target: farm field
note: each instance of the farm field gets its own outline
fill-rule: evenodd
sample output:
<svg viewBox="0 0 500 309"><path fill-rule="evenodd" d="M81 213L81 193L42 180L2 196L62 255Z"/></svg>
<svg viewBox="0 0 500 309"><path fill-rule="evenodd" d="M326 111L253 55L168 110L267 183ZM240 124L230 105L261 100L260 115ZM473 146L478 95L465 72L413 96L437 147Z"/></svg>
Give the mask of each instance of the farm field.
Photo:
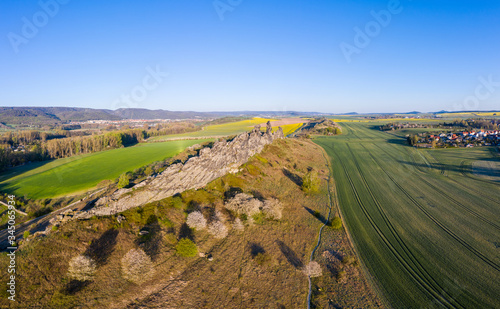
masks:
<svg viewBox="0 0 500 309"><path fill-rule="evenodd" d="M265 123L268 121L273 121L273 119L261 118L256 117L256 118L235 122L230 123L226 123L218 125L213 125L205 127L202 131L198 131L180 134L167 135L154 137L149 139L148 141L158 141L171 139L184 138L206 137L215 136L226 136L233 135L249 131L256 125ZM282 125L285 136L291 133L297 129L302 125L295 122L295 124L290 124ZM277 129L277 127L273 127L273 131Z"/></svg>
<svg viewBox="0 0 500 309"><path fill-rule="evenodd" d="M116 178L124 172L130 171L153 162L174 156L188 147L201 142L201 140L185 140L146 144L140 144L136 146L116 149L55 160L48 162L39 162L35 165L22 166L11 170L0 179L0 189L5 192L34 199L45 198L50 198L77 192L95 187L102 180Z"/></svg>
<svg viewBox="0 0 500 309"><path fill-rule="evenodd" d="M334 137L320 137L314 141L324 148L330 157L343 218L362 262L373 277L376 285L394 308L499 308L498 296L500 292L500 258L498 252L500 245L500 183L482 178L472 173L472 162L499 161L498 153L491 147L468 149L434 149L419 150L406 146L404 137L370 129L374 123L347 123L342 123L343 135Z"/></svg>
<svg viewBox="0 0 500 309"><path fill-rule="evenodd" d="M444 113L440 114L441 117L454 118L468 118L483 117L496 118L500 117L500 113L498 112L447 112L449 113Z"/></svg>

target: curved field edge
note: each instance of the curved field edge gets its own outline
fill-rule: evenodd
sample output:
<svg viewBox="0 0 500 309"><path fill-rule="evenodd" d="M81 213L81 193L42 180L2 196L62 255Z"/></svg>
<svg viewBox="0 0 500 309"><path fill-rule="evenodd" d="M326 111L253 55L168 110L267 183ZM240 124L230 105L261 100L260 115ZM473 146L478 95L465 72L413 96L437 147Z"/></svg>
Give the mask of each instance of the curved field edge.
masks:
<svg viewBox="0 0 500 309"><path fill-rule="evenodd" d="M343 123L345 135L336 137L315 139L316 143L323 147L331 156L335 179L339 193L340 208L346 213L345 217L347 229L353 238L356 249L394 307L411 307L433 306L453 308L490 307L494 304L495 287L490 284L498 273L498 258L494 257L493 243L475 240L485 237L491 239L498 235L496 223L483 227L484 213L489 212L492 217L490 222L495 222L498 212L491 212L489 206L482 207L483 202L493 203L494 199L486 199L481 196L469 196L476 190L463 190L462 186L457 188L455 181L464 181L461 174L448 169L445 176L440 173L420 174L409 182L409 176L420 168L415 162L400 164L412 156L411 149L392 139L391 135L368 129L366 124ZM468 262L458 261L450 263L445 260L457 255ZM468 225L474 232L469 235L457 225ZM482 183L476 183L472 186L469 181L468 186L481 188ZM436 240L428 239L435 235ZM473 287L476 283L482 287ZM439 208L447 208L443 212ZM468 278L473 283L467 283ZM480 280L484 273L484 280Z"/></svg>
<svg viewBox="0 0 500 309"><path fill-rule="evenodd" d="M131 147L115 149L50 161L43 165L27 171L25 167L20 167L19 173L0 183L0 189L4 192L10 193L20 196L25 196L32 199L49 198L72 194L93 188L103 180L116 178L123 173L127 172L151 163L175 156L186 148L198 143L202 140L185 140L146 144L141 144ZM15 173L15 168L10 174Z"/></svg>

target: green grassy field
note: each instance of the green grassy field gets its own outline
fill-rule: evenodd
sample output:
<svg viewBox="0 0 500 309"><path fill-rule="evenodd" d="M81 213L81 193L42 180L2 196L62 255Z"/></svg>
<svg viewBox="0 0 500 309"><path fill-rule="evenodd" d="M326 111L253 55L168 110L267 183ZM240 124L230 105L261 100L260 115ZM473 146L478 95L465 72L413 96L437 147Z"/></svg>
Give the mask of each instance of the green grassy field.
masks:
<svg viewBox="0 0 500 309"><path fill-rule="evenodd" d="M470 163L477 160L499 160L494 148L418 150L407 146L404 139L396 135L370 129L373 123L341 123L344 135L319 138L314 141L324 148L331 159L342 214L358 253L380 289L394 308L498 308L500 291L500 258L498 252L500 245L500 184L471 174Z"/></svg>
<svg viewBox="0 0 500 309"><path fill-rule="evenodd" d="M38 162L34 164L12 169L0 179L0 188L2 192L12 193L18 196L26 196L33 199L56 197L77 192L95 187L102 180L116 178L123 173L159 160L174 156L188 147L201 142L200 140L184 140L158 143L142 144L132 147L122 148L77 156L46 162Z"/></svg>

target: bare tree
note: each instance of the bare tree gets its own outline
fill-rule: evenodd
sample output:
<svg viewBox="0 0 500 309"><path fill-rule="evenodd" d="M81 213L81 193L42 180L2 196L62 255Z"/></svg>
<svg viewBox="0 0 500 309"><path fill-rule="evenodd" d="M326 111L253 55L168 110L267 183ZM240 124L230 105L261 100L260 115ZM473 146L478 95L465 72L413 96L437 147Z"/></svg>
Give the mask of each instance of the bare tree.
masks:
<svg viewBox="0 0 500 309"><path fill-rule="evenodd" d="M254 215L260 212L260 208L262 207L262 202L257 199L253 198L251 195L243 193L239 193L232 199L225 204L225 207L230 210L234 211L239 214L245 214L249 216Z"/></svg>
<svg viewBox="0 0 500 309"><path fill-rule="evenodd" d="M219 221L223 222L223 223L227 221L227 218L225 214L219 210L217 209L214 214L214 218Z"/></svg>
<svg viewBox="0 0 500 309"><path fill-rule="evenodd" d="M225 238L228 234L228 229L221 221L215 220L209 224L208 228L208 232L216 238L220 239Z"/></svg>
<svg viewBox="0 0 500 309"><path fill-rule="evenodd" d="M70 260L69 264L68 273L69 277L80 281L84 281L91 280L95 274L96 270L96 264L89 256L79 255Z"/></svg>
<svg viewBox="0 0 500 309"><path fill-rule="evenodd" d="M145 281L151 278L154 273L153 265L149 256L141 249L131 249L121 260L122 271L125 278L130 281L137 283Z"/></svg>
<svg viewBox="0 0 500 309"><path fill-rule="evenodd" d="M244 226L241 220L239 219L241 218L236 218L236 219L233 224L233 229L237 230L235 231L240 231L240 232L244 230Z"/></svg>
<svg viewBox="0 0 500 309"><path fill-rule="evenodd" d="M203 215L200 211L194 211L189 214L187 218L187 225L191 228L193 228L197 230L201 230L205 229L207 225L207 221Z"/></svg>
<svg viewBox="0 0 500 309"><path fill-rule="evenodd" d="M268 219L272 219L279 220L282 218L282 212L283 206L281 202L277 199L272 198L264 201L263 205L262 210L264 214Z"/></svg>
<svg viewBox="0 0 500 309"><path fill-rule="evenodd" d="M303 268L303 272L306 276L313 277L317 277L322 276L322 270L320 264L314 261L312 261Z"/></svg>

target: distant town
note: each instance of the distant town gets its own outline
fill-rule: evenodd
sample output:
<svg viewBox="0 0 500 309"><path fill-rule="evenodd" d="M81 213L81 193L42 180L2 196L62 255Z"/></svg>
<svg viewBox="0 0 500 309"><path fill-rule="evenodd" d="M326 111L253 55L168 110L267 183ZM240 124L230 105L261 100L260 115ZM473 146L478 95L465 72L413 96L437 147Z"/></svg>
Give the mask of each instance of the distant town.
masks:
<svg viewBox="0 0 500 309"><path fill-rule="evenodd" d="M454 133L449 133L431 134L420 137L421 136L415 135L417 139L415 144L414 140L410 142L413 146L429 148L440 147L464 147L485 146L500 145L500 131L496 130L487 131L482 129L475 131L466 131ZM410 140L413 137L409 137Z"/></svg>

